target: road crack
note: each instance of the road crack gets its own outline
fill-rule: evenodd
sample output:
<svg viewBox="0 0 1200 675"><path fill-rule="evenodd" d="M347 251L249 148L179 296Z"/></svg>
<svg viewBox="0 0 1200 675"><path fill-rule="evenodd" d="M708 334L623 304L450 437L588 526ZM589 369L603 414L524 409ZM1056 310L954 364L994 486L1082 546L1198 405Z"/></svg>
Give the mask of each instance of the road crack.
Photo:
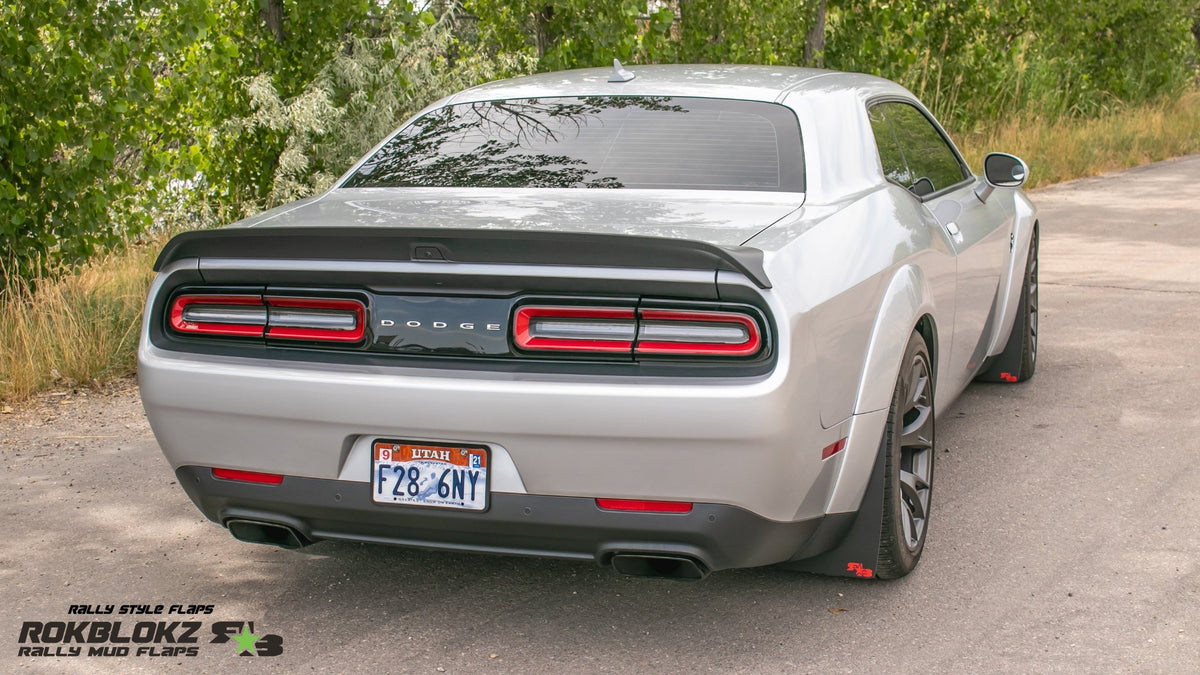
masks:
<svg viewBox="0 0 1200 675"><path fill-rule="evenodd" d="M1150 292L1148 293L1162 293L1192 295L1200 295L1200 290L1158 289L1143 288L1131 287L1107 284L1092 284L1057 282L1049 282L1044 280L1039 283L1049 286L1062 286L1080 288L1105 289L1116 290Z"/></svg>

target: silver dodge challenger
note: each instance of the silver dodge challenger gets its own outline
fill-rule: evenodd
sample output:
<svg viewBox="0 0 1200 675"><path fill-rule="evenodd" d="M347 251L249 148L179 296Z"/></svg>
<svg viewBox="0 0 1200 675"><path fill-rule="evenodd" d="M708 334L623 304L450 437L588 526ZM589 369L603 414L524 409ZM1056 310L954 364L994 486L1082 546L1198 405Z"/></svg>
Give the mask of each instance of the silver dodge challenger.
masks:
<svg viewBox="0 0 1200 675"><path fill-rule="evenodd" d="M819 573L868 578L900 578L918 564L928 532L935 459L935 419L974 380L1021 383L1036 367L1038 226L1035 209L1020 191L1027 167L1013 155L990 153L977 177L927 109L907 89L878 77L810 69L752 66L615 66L553 73L483 84L431 104L366 155L326 192L222 228L178 235L161 251L145 311L139 354L141 396L155 435L179 482L200 511L241 540L293 548L326 539L435 549L593 560L627 574L690 579L718 570L776 564Z"/></svg>

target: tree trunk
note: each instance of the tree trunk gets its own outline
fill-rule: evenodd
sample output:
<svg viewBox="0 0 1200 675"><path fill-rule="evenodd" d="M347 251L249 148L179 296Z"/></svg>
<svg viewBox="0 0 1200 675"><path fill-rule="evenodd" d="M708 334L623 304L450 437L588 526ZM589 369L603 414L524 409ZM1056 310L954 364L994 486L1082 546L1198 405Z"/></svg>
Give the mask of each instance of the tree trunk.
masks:
<svg viewBox="0 0 1200 675"><path fill-rule="evenodd" d="M825 47L826 0L818 0L812 23L807 33L803 53L803 65L810 67L824 67L824 61L823 54Z"/></svg>
<svg viewBox="0 0 1200 675"><path fill-rule="evenodd" d="M259 8L260 20L265 23L269 33L274 37L276 43L280 43L284 42L286 36L284 30L284 11L283 0L259 0Z"/></svg>
<svg viewBox="0 0 1200 675"><path fill-rule="evenodd" d="M554 17L554 6L547 4L539 9L534 13L535 25L535 44L539 58L543 57L553 46L557 40L558 36L551 33L550 28L550 24Z"/></svg>

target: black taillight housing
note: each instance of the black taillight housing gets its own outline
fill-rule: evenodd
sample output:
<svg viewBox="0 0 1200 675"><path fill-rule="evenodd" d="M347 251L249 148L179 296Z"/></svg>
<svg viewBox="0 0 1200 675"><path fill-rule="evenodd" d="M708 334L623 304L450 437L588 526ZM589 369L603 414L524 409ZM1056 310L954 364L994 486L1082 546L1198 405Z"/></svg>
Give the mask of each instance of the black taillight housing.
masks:
<svg viewBox="0 0 1200 675"><path fill-rule="evenodd" d="M744 376L768 372L776 357L774 326L766 309L753 299L707 300L620 294L609 295L438 293L386 293L375 289L298 286L190 284L177 286L152 308L151 338L158 346L180 351L391 366L424 363L434 367L528 372L708 376Z"/></svg>

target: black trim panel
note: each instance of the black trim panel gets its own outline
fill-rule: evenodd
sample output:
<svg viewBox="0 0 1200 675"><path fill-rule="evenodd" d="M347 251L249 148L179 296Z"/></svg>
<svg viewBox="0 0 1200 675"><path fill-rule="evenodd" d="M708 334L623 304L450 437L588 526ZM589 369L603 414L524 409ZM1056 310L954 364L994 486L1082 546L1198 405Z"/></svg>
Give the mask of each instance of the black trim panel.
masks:
<svg viewBox="0 0 1200 675"><path fill-rule="evenodd" d="M742 286L720 286L733 301L700 301L652 297L653 306L685 309L694 307L715 311L733 311L753 316L763 331L763 347L759 354L748 358L642 356L576 353L516 355L508 347L511 330L511 309L516 303L535 300L571 304L621 302L635 306L643 299L636 296L529 294L499 286L512 280L494 279L492 293L468 292L444 286L440 295L424 294L392 296L348 286L334 287L307 287L294 284L274 285L174 285L174 277L193 278L191 269L167 279L150 306L149 338L152 344L165 350L225 357L263 359L288 362L395 368L399 367L480 372L601 375L661 377L756 377L770 373L779 358L775 341L777 329L763 305L762 298L742 276ZM168 329L168 309L176 295L193 292L228 294L276 294L321 297L353 297L366 303L369 322L364 344L344 346L245 338L182 335ZM436 350L408 351L381 348L376 345L381 306L403 298L420 299L429 307L439 303L452 306L475 300L504 306L503 349L457 353ZM472 314L466 320L481 321L484 315ZM449 314L438 316L449 324Z"/></svg>
<svg viewBox="0 0 1200 675"><path fill-rule="evenodd" d="M520 264L698 270L726 270L740 272L764 289L772 287L763 266L763 252L749 247L721 247L697 241L652 237L578 233L399 228L330 227L264 227L190 231L170 239L154 264L156 272L174 261L188 258L297 259L364 261L425 261L434 266L439 262Z"/></svg>
<svg viewBox="0 0 1200 675"><path fill-rule="evenodd" d="M607 565L614 553L648 553L686 555L702 562L710 570L761 566L789 560L801 549L812 556L834 543L822 536L810 546L814 534L831 529L820 525L830 517L793 522L770 521L738 507L697 502L687 514L659 514L601 510L591 498L492 493L487 513L377 504L371 500L369 483L286 476L280 485L272 486L215 479L207 467L183 466L176 471L177 478L193 502L210 519L223 525L232 519L268 522L291 526L311 541L335 539L444 550L595 560Z"/></svg>

